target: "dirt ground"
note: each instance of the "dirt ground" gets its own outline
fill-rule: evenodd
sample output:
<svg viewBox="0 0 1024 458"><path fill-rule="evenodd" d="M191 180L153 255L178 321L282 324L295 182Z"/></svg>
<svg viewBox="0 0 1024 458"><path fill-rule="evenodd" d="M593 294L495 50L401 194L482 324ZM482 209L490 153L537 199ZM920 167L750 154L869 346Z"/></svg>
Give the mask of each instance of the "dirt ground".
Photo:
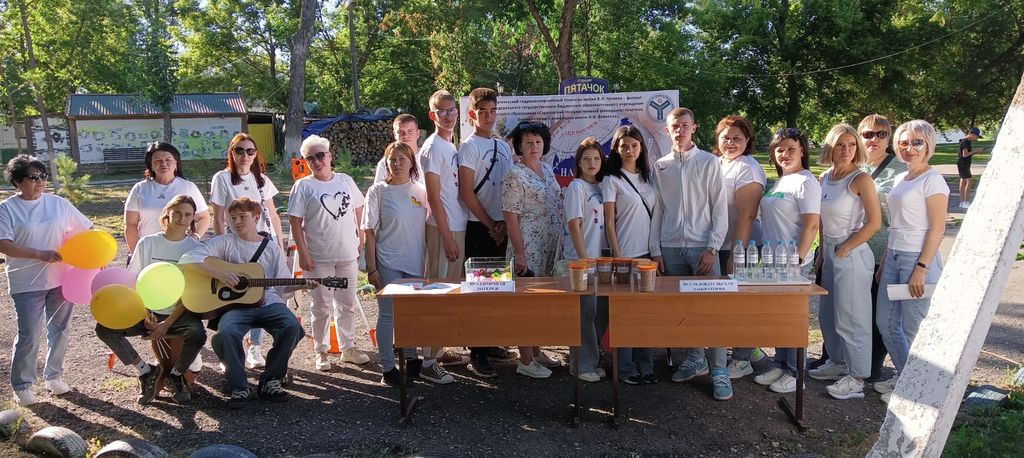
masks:
<svg viewBox="0 0 1024 458"><path fill-rule="evenodd" d="M208 342L202 353L205 366L198 376L196 400L187 405L177 405L165 398L144 407L134 403L139 385L133 371L117 363L112 372L107 369L107 348L94 336L94 322L87 307L75 307L64 377L76 390L56 399L37 387L41 403L22 410L33 432L47 425L66 426L86 439L106 443L120 438L135 437L151 441L175 456L186 456L203 446L221 443L240 445L260 456L302 456L321 453L342 456L524 456L639 456L662 455L703 456L862 456L873 443L886 409L872 389L863 400L836 401L827 396L824 383L807 378L805 419L810 428L802 433L793 428L777 405L778 396L747 378L734 382L735 397L726 403L713 400L707 376L685 384L673 384L661 350L656 356L658 385L622 386L624 419L617 430L605 424L611 413L610 382L583 385L583 414L579 429L567 427L565 420L573 383L566 368L558 369L549 380L536 380L514 374L515 362L497 363L498 379L482 380L461 366L452 370L458 382L450 385L414 384L409 393L425 397L410 426L398 428L397 389L381 386L375 363L360 366L337 362L331 372L315 372L310 340L302 342L290 361L292 400L281 405L256 401L239 412L224 409L224 380ZM1024 268L1020 262L1015 267L973 378L973 384L1000 384L1006 381L1007 368L1024 359L1024 307ZM9 380L11 345L17 329L9 295L0 295L0 377ZM0 456L19 456L24 436L0 445ZM10 384L0 386L0 408L12 408ZM365 296L362 302L372 323L376 319L376 302ZM376 361L376 353L363 331L358 344ZM545 348L550 354L566 359L566 348ZM296 311L308 323L308 299ZM133 339L141 354L149 355L148 343ZM812 339L820 340L816 318L812 317ZM808 348L812 359L820 352L820 341ZM258 373L250 370L250 381L256 384ZM947 236L943 253L947 253L952 239Z"/></svg>

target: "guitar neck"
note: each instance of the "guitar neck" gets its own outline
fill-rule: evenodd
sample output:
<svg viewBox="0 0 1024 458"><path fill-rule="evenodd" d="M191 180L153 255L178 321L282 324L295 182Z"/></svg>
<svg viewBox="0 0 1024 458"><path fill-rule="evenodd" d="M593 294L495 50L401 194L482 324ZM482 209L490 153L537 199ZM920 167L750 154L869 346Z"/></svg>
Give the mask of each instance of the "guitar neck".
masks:
<svg viewBox="0 0 1024 458"><path fill-rule="evenodd" d="M287 286L304 285L311 280L323 283L322 282L322 278L249 278L248 281L250 287L266 287Z"/></svg>

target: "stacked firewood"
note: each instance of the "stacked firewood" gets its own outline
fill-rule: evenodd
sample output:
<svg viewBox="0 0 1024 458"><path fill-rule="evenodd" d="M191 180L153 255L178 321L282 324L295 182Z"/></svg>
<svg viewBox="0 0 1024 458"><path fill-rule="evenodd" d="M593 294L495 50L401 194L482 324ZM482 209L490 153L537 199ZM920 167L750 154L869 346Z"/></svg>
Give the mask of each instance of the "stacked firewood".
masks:
<svg viewBox="0 0 1024 458"><path fill-rule="evenodd" d="M392 119L383 119L376 121L369 122L355 121L338 121L323 131L320 135L330 141L332 154L336 157L341 157L344 150L352 153L352 161L356 165L375 163L379 160L387 145L393 140L392 125Z"/></svg>

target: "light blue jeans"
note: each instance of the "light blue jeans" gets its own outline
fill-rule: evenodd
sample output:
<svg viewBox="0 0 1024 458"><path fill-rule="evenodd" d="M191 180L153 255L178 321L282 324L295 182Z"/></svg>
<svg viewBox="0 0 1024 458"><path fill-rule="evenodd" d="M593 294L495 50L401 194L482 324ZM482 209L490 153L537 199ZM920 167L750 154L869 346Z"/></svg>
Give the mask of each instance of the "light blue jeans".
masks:
<svg viewBox="0 0 1024 458"><path fill-rule="evenodd" d="M820 298L819 322L829 359L837 364L848 366L850 375L857 378L866 378L871 376L872 334L872 312L871 287L874 268L874 257L866 242L854 248L843 258L836 256L835 249L846 240L823 236L821 284L830 293Z"/></svg>
<svg viewBox="0 0 1024 458"><path fill-rule="evenodd" d="M11 294L15 309L18 331L12 347L11 384L14 391L30 389L36 380L37 359L41 329L45 324L47 334L47 351L43 374L43 378L48 381L60 378L63 373L63 363L69 339L69 325L74 305L64 300L60 287L52 289Z"/></svg>
<svg viewBox="0 0 1024 458"><path fill-rule="evenodd" d="M581 334L581 344L578 351L571 349L570 354L570 367L571 369L576 357L580 358L579 370L581 374L597 371L599 362L600 340L608 326L608 300L606 296L598 297L591 295L580 296Z"/></svg>
<svg viewBox="0 0 1024 458"><path fill-rule="evenodd" d="M907 284L920 256L920 252L909 252L887 249L880 277L877 301L878 305L876 321L884 342L898 373L902 371L909 357L909 349L918 331L920 325L930 309L930 298L895 301L889 301L887 287L891 284ZM941 257L937 254L929 263L925 278L925 284L934 284L938 282L942 269Z"/></svg>
<svg viewBox="0 0 1024 458"><path fill-rule="evenodd" d="M216 355L225 366L225 376L232 390L242 390L248 387L244 363L245 355L242 345L243 336L254 328L263 328L273 337L273 345L267 356L267 364L260 376L260 384L272 380L281 380L285 375L290 357L292 353L305 334L295 315L282 303L275 303L253 308L238 308L227 311L220 318L216 334L212 338L212 346Z"/></svg>
<svg viewBox="0 0 1024 458"><path fill-rule="evenodd" d="M394 348L394 322L393 301L389 297L377 296L378 308L378 318L376 328L376 334L378 346L378 352L382 373L386 373L396 367ZM418 278L419 276L385 267L382 263L378 262L377 267L381 277L383 286L404 278ZM405 349L404 353L409 357L415 354L415 349Z"/></svg>
<svg viewBox="0 0 1024 458"><path fill-rule="evenodd" d="M705 247L697 247L683 248L662 246L662 256L665 268L665 274L671 276L692 276L696 274L701 256L707 251ZM720 369L725 369L727 364L727 352L725 347L707 348L707 355L704 348L692 348L686 349L686 361L699 361L707 357L708 363L711 370ZM719 276L721 271L718 258L714 258L709 272L704 275Z"/></svg>

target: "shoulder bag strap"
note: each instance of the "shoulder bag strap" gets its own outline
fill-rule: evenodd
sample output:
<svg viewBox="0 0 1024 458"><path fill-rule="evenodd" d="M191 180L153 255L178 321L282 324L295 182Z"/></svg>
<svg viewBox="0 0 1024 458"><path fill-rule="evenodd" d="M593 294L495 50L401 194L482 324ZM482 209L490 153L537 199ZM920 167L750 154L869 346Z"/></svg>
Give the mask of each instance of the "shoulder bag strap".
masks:
<svg viewBox="0 0 1024 458"><path fill-rule="evenodd" d="M893 155L887 153L886 157L876 168L871 175L871 177L873 180L877 178L885 168L889 164L893 158Z"/></svg>
<svg viewBox="0 0 1024 458"><path fill-rule="evenodd" d="M625 174L623 174L622 177L637 194L640 198L649 216L649 218L653 218L653 214L652 211L646 202L644 198L637 188Z"/></svg>
<svg viewBox="0 0 1024 458"><path fill-rule="evenodd" d="M476 195L479 191L488 180L495 165L497 161L496 157L498 148L496 139L494 139L493 147L494 147L491 160L490 165L487 169L485 174L483 178L476 186L473 191Z"/></svg>

